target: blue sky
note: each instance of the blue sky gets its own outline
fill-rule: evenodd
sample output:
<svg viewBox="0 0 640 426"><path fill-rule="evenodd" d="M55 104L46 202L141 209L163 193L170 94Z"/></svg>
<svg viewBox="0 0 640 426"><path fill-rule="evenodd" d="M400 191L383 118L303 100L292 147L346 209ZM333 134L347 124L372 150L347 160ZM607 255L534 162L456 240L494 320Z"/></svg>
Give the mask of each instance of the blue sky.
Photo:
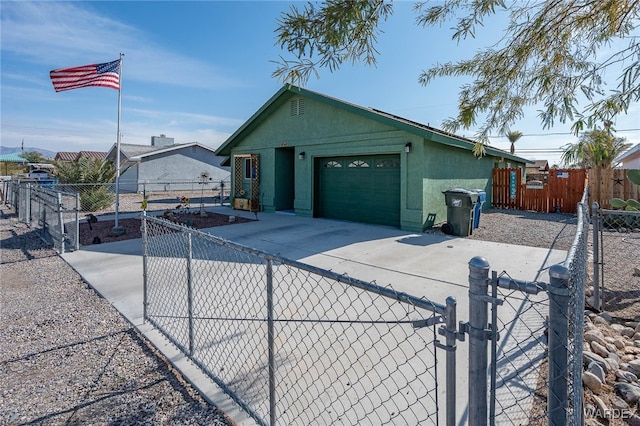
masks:
<svg viewBox="0 0 640 426"><path fill-rule="evenodd" d="M52 151L108 150L115 142L117 130L117 90L94 87L55 93L49 79L49 71L58 68L112 61L123 52L121 143L150 144L151 136L165 134L180 143L197 141L214 148L218 146L269 99L283 85L271 76L281 51L275 43L276 20L293 2L265 1L235 1L155 2L143 1L23 2L1 1L1 145L38 147ZM313 77L305 87L364 107L372 107L437 127L447 118L455 116L458 88L465 80L450 78L438 80L424 88L417 81L420 72L437 62L451 61L472 55L475 50L498 41L501 22L496 17L478 32L480 39L466 41L459 45L452 41L450 25L427 29L415 27L411 2L396 2L393 15L383 26L378 45L379 61L376 67L347 64L334 73L322 69L319 80ZM548 130L542 129L535 108L530 108L525 119L511 127L524 133L515 152L526 158L559 161L558 148L578 139L569 132L570 125L558 125ZM626 116L617 119L615 126L630 143L640 143L640 108L636 103ZM508 139L496 135L490 139L494 147L508 149ZM459 132L462 136L473 137L473 130Z"/></svg>

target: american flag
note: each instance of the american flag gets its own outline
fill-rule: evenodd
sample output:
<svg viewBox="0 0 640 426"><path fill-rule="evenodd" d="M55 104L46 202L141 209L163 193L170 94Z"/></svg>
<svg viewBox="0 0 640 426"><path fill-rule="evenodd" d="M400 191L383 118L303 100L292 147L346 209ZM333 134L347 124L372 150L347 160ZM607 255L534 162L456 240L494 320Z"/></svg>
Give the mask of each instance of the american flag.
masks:
<svg viewBox="0 0 640 426"><path fill-rule="evenodd" d="M54 70L50 71L50 77L56 92L92 86L105 87L120 90L120 80L119 76L120 66L120 60L99 64L94 64Z"/></svg>

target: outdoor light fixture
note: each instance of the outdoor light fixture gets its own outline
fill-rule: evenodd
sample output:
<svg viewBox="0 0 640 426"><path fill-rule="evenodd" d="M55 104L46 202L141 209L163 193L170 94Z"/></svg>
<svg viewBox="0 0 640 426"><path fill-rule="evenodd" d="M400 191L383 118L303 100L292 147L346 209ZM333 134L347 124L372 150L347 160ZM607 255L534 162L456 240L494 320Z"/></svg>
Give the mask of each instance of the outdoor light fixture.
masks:
<svg viewBox="0 0 640 426"><path fill-rule="evenodd" d="M410 153L411 151L412 146L412 142L407 142L404 147L404 149L406 153Z"/></svg>
<svg viewBox="0 0 640 426"><path fill-rule="evenodd" d="M305 158L305 152L303 151L301 152L300 152L298 156L299 160L304 160Z"/></svg>

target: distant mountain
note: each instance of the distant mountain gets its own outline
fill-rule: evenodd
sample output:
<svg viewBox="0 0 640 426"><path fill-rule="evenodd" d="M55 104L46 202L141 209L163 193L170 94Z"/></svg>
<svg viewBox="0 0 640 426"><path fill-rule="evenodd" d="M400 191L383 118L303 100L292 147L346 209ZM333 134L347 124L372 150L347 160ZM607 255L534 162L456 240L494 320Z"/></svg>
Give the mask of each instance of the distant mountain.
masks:
<svg viewBox="0 0 640 426"><path fill-rule="evenodd" d="M47 158L54 159L56 152L34 147L25 147L24 150L26 152L37 152ZM8 154L16 152L21 152L23 148L19 147L0 146L0 155Z"/></svg>

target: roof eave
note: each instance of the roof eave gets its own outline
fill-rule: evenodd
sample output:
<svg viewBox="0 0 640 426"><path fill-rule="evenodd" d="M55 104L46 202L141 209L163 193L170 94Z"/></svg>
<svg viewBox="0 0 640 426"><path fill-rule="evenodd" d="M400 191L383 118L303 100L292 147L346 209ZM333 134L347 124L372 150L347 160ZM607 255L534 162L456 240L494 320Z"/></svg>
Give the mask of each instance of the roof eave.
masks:
<svg viewBox="0 0 640 426"><path fill-rule="evenodd" d="M622 162L623 161L630 156L631 156L639 152L640 152L640 143L630 148L626 151L618 156L614 161L618 162Z"/></svg>
<svg viewBox="0 0 640 426"><path fill-rule="evenodd" d="M406 120L394 119L390 114L353 104L296 86L286 85L280 89L215 151L215 155L226 156L231 156L231 150L240 140L242 134L253 126L265 112L271 108L284 94L298 92L307 97L348 111L419 136L446 145L469 150L473 149L474 142L461 139L459 136L445 134L434 129L413 124ZM531 161L494 148L486 147L486 153L491 156L498 157L521 163L526 163Z"/></svg>

